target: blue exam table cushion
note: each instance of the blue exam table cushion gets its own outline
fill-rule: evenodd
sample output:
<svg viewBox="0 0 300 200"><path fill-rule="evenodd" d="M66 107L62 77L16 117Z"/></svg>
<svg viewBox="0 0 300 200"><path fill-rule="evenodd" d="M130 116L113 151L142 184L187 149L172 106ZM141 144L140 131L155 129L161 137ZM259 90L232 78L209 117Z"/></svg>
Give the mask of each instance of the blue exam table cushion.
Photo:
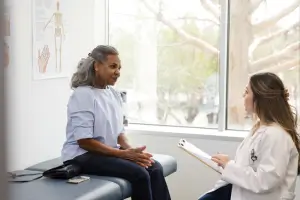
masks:
<svg viewBox="0 0 300 200"><path fill-rule="evenodd" d="M61 180L45 178L44 177L40 179L25 183L13 182L9 184L10 198L12 200L76 200L122 200L122 193L118 184L107 180L102 179L97 176L89 176L90 180L77 184L73 184L69 183L65 180ZM34 173L38 171L24 170L24 173Z"/></svg>
<svg viewBox="0 0 300 200"><path fill-rule="evenodd" d="M166 177L173 173L177 171L177 162L172 156L160 154L153 154L153 158L161 164L163 168L164 176ZM99 180L101 177L101 179L112 182L118 184L121 189L123 199L127 198L131 196L131 184L126 180L120 178L99 176ZM27 170L40 171L45 171L52 168L62 165L62 161L61 158L57 158L50 160L39 163L28 168L27 169Z"/></svg>

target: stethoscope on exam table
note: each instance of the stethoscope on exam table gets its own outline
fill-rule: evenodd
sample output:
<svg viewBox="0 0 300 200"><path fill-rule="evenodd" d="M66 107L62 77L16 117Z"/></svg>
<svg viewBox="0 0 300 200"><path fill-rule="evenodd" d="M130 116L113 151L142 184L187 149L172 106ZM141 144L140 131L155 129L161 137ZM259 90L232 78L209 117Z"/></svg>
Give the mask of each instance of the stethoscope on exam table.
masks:
<svg viewBox="0 0 300 200"><path fill-rule="evenodd" d="M255 156L255 151L253 148L251 151L251 155L250 156L252 157L250 157L253 162L254 162L258 159L256 155Z"/></svg>

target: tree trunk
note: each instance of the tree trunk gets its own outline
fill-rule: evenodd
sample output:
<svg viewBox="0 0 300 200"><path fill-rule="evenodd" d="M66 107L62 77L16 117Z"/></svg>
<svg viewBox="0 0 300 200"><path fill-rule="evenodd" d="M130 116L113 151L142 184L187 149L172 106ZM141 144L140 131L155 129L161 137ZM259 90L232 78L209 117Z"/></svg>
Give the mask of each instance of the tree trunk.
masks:
<svg viewBox="0 0 300 200"><path fill-rule="evenodd" d="M243 93L248 82L248 65L249 61L248 56L248 49L253 37L252 34L251 25L249 15L249 10L251 7L251 1L247 0L231 0L230 13L230 25L229 48L229 65L228 96L228 122L229 126L236 125L240 125L244 123L245 118L246 114L244 108L242 97Z"/></svg>
<svg viewBox="0 0 300 200"><path fill-rule="evenodd" d="M196 95L197 94L193 93L192 94L187 96L187 117L186 115L185 119L188 124L192 124L197 116L198 116L199 112L199 100Z"/></svg>

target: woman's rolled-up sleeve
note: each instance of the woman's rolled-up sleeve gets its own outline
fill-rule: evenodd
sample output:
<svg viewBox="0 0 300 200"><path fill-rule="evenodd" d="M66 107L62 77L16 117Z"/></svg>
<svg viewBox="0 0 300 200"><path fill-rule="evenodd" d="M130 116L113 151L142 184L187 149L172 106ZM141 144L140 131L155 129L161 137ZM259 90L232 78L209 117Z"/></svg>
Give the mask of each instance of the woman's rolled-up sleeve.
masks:
<svg viewBox="0 0 300 200"><path fill-rule="evenodd" d="M93 138L94 120L94 101L93 94L90 88L76 88L69 101L68 106L68 118L69 122L68 123L69 129L71 133L76 141L82 139Z"/></svg>

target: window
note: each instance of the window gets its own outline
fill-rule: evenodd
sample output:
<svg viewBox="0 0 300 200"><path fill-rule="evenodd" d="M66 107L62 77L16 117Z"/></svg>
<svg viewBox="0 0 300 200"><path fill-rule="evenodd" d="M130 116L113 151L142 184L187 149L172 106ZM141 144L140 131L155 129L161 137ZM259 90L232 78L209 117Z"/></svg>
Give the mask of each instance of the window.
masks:
<svg viewBox="0 0 300 200"><path fill-rule="evenodd" d="M129 123L215 128L246 130L251 126L251 118L245 114L242 96L250 75L257 72L270 71L277 73L282 78L290 92L290 102L300 112L300 100L296 94L300 94L299 47L299 24L299 0L253 0L249 1L233 0L193 0L159 0L109 0L109 13L108 17L109 25L109 44L114 46L119 50L123 65L120 79L117 85L118 89L127 91L128 113ZM226 91L226 95L221 95L222 91ZM225 78L225 83L221 80Z"/></svg>
<svg viewBox="0 0 300 200"><path fill-rule="evenodd" d="M300 42L299 27L300 23L299 18L300 14L299 9L300 1L290 0L285 1L275 0L264 0L252 1L230 0L230 32L229 40L228 91L228 129L248 129L250 124L250 118L245 115L242 98L242 94L248 81L248 76L254 73L266 71L274 72L281 77L290 93L290 103L299 111L300 107L299 91L300 79L299 62L299 48Z"/></svg>
<svg viewBox="0 0 300 200"><path fill-rule="evenodd" d="M183 126L217 127L218 99L218 63L219 17L207 10L209 6L206 1L202 4L197 0L178 0L175 4L173 0L152 1L136 0L109 0L109 43L119 50L123 65L120 80L117 87L127 91L129 123L151 124ZM220 8L216 6L214 11L219 12Z"/></svg>

